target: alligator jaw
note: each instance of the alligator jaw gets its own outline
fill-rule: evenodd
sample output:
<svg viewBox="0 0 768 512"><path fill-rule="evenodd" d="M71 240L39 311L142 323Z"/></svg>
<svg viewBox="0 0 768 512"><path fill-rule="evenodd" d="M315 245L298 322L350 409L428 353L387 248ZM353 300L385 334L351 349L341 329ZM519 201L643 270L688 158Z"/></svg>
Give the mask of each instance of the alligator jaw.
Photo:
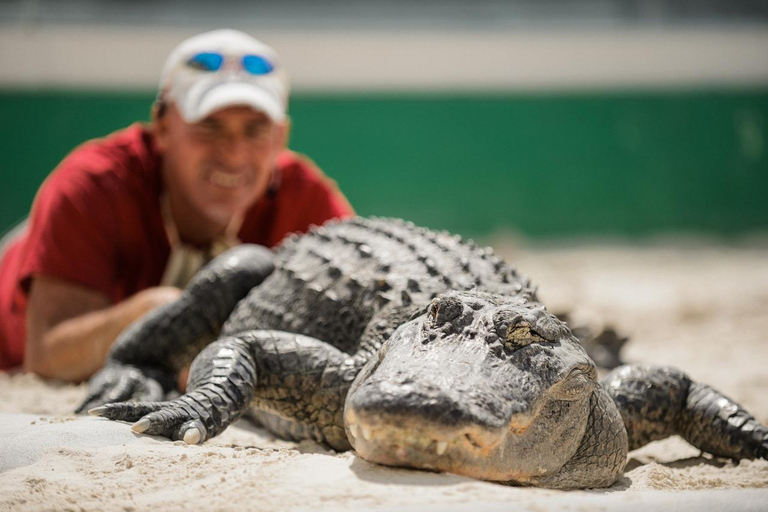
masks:
<svg viewBox="0 0 768 512"><path fill-rule="evenodd" d="M430 427L411 425L406 418L387 418L356 412L349 407L344 415L349 438L357 453L367 461L390 466L404 466L421 469L442 471L471 476L476 478L497 479L494 471L488 471L487 463L494 458L492 454L501 450L509 430L505 429L486 429L475 426L449 428L436 426ZM520 474L520 481L526 480L524 476ZM509 475L503 475L507 480Z"/></svg>
<svg viewBox="0 0 768 512"><path fill-rule="evenodd" d="M357 376L346 397L344 418L348 440L361 458L376 463L442 471L487 480L531 484L545 476L557 473L576 451L586 430L589 398L595 387L593 365L569 331L543 308L466 292L434 298L426 315L404 324L391 335L378 354Z"/></svg>

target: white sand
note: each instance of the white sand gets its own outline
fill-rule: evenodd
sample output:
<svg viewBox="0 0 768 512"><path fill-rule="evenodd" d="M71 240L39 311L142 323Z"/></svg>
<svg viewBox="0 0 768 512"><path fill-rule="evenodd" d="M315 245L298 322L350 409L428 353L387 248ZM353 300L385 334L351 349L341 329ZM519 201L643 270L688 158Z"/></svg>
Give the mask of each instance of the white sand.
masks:
<svg viewBox="0 0 768 512"><path fill-rule="evenodd" d="M132 434L127 425L94 418L77 418L68 414L84 395L85 387L49 383L32 376L0 374L0 413L0 433L0 510L138 510L155 507L159 510L356 510L360 509L435 510L634 510L642 508L672 510L768 510L768 461L729 462L704 456L678 438L658 442L631 453L625 476L608 490L566 492L508 487L451 475L385 468L367 463L351 453L333 454L312 443L287 444L243 423L200 447ZM540 294L552 310L575 309L577 318L595 324L610 322L632 337L623 354L627 361L674 364L739 401L764 424L768 422L768 249L765 245L730 248L699 244L673 248L669 246L513 249L499 242L497 246L540 284Z"/></svg>

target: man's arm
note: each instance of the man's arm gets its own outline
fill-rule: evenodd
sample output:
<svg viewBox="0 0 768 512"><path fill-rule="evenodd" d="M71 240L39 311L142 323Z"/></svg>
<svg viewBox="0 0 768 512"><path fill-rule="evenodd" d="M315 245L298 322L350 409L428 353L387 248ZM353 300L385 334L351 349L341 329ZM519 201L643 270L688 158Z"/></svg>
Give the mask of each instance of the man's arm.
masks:
<svg viewBox="0 0 768 512"><path fill-rule="evenodd" d="M102 366L109 348L122 330L130 323L159 306L177 299L182 290L171 287L155 287L144 290L116 305L111 305L108 297L101 293L60 279L39 276L32 279L27 312L27 338L25 358L25 370L47 377L77 382L87 379Z"/></svg>

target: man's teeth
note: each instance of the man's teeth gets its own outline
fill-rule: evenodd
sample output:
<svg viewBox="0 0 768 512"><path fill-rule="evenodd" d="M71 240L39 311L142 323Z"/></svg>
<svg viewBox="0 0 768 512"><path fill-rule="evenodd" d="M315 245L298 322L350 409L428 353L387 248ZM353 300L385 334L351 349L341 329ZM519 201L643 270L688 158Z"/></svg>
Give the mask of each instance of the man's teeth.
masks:
<svg viewBox="0 0 768 512"><path fill-rule="evenodd" d="M243 186L245 184L246 176L242 174L236 174L220 172L212 172L209 178L210 182L218 186L229 188L235 188Z"/></svg>

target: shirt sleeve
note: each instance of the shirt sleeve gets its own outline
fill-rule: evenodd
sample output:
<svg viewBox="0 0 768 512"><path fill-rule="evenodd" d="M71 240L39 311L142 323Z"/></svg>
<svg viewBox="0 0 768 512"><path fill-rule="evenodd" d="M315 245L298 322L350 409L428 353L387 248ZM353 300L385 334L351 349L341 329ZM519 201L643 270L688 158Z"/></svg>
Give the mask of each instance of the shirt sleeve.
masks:
<svg viewBox="0 0 768 512"><path fill-rule="evenodd" d="M347 199L342 193L335 182L323 174L317 168L315 177L316 179L311 181L306 191L306 203L307 207L304 211L305 217L302 221L308 225L314 224L320 225L329 220L335 218L344 218L354 216L355 214L354 210Z"/></svg>
<svg viewBox="0 0 768 512"><path fill-rule="evenodd" d="M297 197L290 201L295 209L294 225L286 228L288 232L306 232L311 225L321 225L331 219L351 217L355 215L354 210L335 182L324 174L311 160L301 155L296 154L294 163L293 176L294 182L287 187L293 191ZM291 218L291 214L284 217ZM300 208L295 207L300 204Z"/></svg>
<svg viewBox="0 0 768 512"><path fill-rule="evenodd" d="M57 278L95 290L111 297L117 269L116 246L116 216L101 182L105 177L91 171L94 165L104 165L97 156L82 154L69 156L44 183L36 196L31 213L26 253L18 277L23 288L27 291L32 277L38 275Z"/></svg>
<svg viewBox="0 0 768 512"><path fill-rule="evenodd" d="M313 225L321 225L331 219L354 216L355 212L345 197L333 181L324 175L311 160L292 152L286 152L278 163L281 173L280 182L275 196L269 201L269 205L264 210L261 220L264 231L270 234L265 240L265 245L274 246L290 233L304 233Z"/></svg>

